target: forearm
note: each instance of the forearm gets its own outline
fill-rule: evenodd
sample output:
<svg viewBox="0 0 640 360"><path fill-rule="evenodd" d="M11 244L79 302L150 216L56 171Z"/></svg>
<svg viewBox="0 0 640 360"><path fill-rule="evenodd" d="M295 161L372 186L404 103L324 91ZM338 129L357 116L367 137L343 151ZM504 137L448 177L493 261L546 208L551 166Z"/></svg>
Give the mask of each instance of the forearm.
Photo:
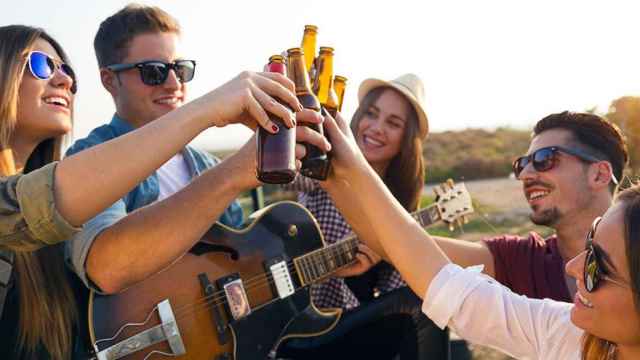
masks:
<svg viewBox="0 0 640 360"><path fill-rule="evenodd" d="M177 260L194 245L240 193L243 189L233 182L235 171L232 164L227 161L206 172L181 191L164 200L135 211L101 233L95 240L90 249L86 263L86 269L90 279L99 286L103 292L112 293L120 291L164 269Z"/></svg>
<svg viewBox="0 0 640 360"><path fill-rule="evenodd" d="M71 224L79 226L122 197L136 185L183 148L187 143L208 126L208 122L198 112L197 108L186 105L136 130L125 135L75 154L61 161L56 170L54 192L56 206L60 214Z"/></svg>
<svg viewBox="0 0 640 360"><path fill-rule="evenodd" d="M494 258L491 252L483 242L473 242L456 239L442 237L432 236L438 246L447 256L452 262L459 265L464 268L476 265L483 265L483 272L491 277L495 276Z"/></svg>
<svg viewBox="0 0 640 360"><path fill-rule="evenodd" d="M363 166L349 173L348 180L334 181L327 185L327 190L341 212L361 239L375 251L389 259L400 272L405 280L417 295L424 296L431 280L440 269L450 261L447 257L428 234L420 227L391 194L382 181L369 166Z"/></svg>

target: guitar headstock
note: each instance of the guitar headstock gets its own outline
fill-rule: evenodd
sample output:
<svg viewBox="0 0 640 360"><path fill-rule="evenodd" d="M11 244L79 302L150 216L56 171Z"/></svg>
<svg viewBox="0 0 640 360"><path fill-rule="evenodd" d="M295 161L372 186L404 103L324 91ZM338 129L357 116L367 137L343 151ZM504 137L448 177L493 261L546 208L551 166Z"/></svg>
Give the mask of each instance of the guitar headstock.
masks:
<svg viewBox="0 0 640 360"><path fill-rule="evenodd" d="M453 180L449 179L446 183L443 183L433 189L436 195L435 202L439 213L443 221L448 224L451 231L455 225L462 226L463 223L467 223L468 221L467 215L472 214L474 211L471 197L464 183L454 184Z"/></svg>

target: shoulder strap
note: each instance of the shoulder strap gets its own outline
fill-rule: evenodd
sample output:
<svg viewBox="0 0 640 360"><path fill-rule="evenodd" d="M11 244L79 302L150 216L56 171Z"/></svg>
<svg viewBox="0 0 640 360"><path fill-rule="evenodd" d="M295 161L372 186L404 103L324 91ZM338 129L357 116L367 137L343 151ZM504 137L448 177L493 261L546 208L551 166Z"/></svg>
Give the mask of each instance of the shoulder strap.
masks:
<svg viewBox="0 0 640 360"><path fill-rule="evenodd" d="M0 250L0 318L2 318L3 309L6 299L9 288L13 268L14 256L13 252L3 251Z"/></svg>

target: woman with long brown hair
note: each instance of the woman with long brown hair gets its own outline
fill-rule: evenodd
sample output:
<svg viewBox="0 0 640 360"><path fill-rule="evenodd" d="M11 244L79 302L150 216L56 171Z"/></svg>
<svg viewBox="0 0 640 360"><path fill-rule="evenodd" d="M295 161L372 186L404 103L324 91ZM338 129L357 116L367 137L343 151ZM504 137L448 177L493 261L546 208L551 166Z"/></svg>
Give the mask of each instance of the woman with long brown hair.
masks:
<svg viewBox="0 0 640 360"><path fill-rule="evenodd" d="M365 160L343 119L328 119L325 122L333 147L333 174L324 186L346 218L365 242L394 264L412 289L424 299L421 310L441 327L449 325L458 335L473 342L497 348L517 358L530 359L552 359L627 360L640 358L640 186L635 186L620 193L614 205L600 218L595 219L590 232L586 235L585 250L566 265L567 274L576 280L577 291L573 304L544 299L531 299L517 295L481 273L482 267L462 268L451 263L432 237L419 226L388 191ZM589 164L587 170L595 177L602 175L596 170L604 165L600 161ZM361 189L367 196L353 195L352 188Z"/></svg>
<svg viewBox="0 0 640 360"><path fill-rule="evenodd" d="M326 358L332 356L390 358L399 355L401 359L422 358L437 358L445 356L446 334L435 327L421 312L419 298L408 289L400 274L390 264L380 261L380 257L365 245L360 243L356 264L340 271L321 283L312 285L311 292L314 305L320 308L340 308L344 310L341 320L336 329L327 335L313 339L291 341L282 352L285 357L314 358ZM394 80L366 79L358 90L359 106L354 114L350 125L359 147L368 163L403 207L410 212L417 210L424 185L425 173L422 145L428 133L428 122L424 108L424 92L421 80L413 74L406 74ZM290 188L301 190L300 202L307 207L318 221L326 242L330 245L352 234L351 228L330 199L328 194L316 183L299 176Z"/></svg>
<svg viewBox="0 0 640 360"><path fill-rule="evenodd" d="M273 109L271 95L286 100L292 108L301 108L292 92L293 86L286 78L271 74L243 73L223 86L135 131L67 158L59 162L63 140L72 128L73 101L77 88L77 80L62 47L42 29L12 24L0 28L0 172L0 330L0 359L68 359L81 345L75 340L83 323L81 319L84 289L65 268L62 247L54 245L71 237L83 223L120 198L181 149L200 132L212 126L223 126L236 122L252 127L261 126L272 132L277 131L262 107L266 106L282 116L287 126L293 126L291 113L285 109ZM326 140L298 131L299 138L319 145ZM304 121L320 122L313 113L299 112ZM103 164L118 163L117 167Z"/></svg>

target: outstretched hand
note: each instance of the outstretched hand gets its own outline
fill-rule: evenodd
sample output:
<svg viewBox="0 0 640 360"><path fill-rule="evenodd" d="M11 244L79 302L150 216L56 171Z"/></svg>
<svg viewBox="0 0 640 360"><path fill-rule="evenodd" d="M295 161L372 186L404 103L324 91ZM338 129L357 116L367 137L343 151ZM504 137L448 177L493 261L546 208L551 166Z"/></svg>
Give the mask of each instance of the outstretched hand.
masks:
<svg viewBox="0 0 640 360"><path fill-rule="evenodd" d="M280 118L285 125L290 128L294 126L296 122L294 113L275 99L279 99L296 112L301 111L302 107L295 95L295 88L293 82L281 74L266 72L257 73L245 71L225 84L196 100L196 102L203 103L204 108L208 110L207 115L212 121L211 126L221 127L234 123L244 124L252 129L261 126L271 133L275 133L279 130L279 126L269 119L267 112L271 113Z"/></svg>
<svg viewBox="0 0 640 360"><path fill-rule="evenodd" d="M327 136L331 141L332 170L327 180L325 181L323 186L330 186L336 182L348 180L351 175L355 172L361 171L369 166L358 146L349 126L339 112L335 119L327 113L325 116L324 127Z"/></svg>

